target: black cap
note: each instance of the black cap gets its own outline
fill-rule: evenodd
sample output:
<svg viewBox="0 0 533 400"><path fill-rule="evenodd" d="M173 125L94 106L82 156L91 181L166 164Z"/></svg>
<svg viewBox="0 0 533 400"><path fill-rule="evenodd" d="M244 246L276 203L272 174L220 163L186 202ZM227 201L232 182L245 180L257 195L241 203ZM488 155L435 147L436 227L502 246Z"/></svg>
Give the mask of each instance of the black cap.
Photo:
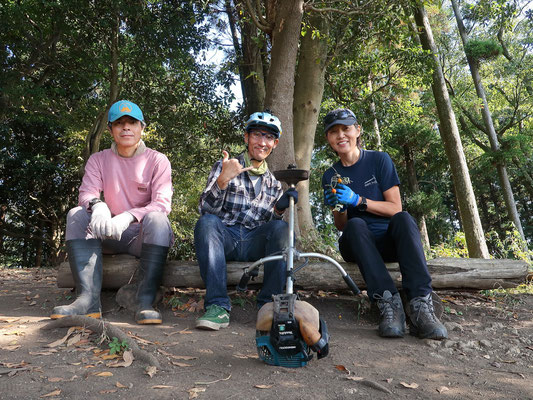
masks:
<svg viewBox="0 0 533 400"><path fill-rule="evenodd" d="M324 125L324 134L327 134L328 130L333 126L339 124L346 125L346 126L358 124L356 118L354 114L351 110L347 109L337 109L331 111L325 116L323 121Z"/></svg>

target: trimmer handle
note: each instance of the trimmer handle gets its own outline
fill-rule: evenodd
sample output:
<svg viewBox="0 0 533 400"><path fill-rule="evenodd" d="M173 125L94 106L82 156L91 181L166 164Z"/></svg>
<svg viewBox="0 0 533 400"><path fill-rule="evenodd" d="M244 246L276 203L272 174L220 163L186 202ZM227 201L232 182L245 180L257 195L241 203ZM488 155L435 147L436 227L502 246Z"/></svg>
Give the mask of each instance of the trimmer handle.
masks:
<svg viewBox="0 0 533 400"><path fill-rule="evenodd" d="M245 270L236 288L237 290L242 292L247 290L247 285L251 278L253 278L257 277L259 272L257 268L252 269L251 271Z"/></svg>
<svg viewBox="0 0 533 400"><path fill-rule="evenodd" d="M354 294L354 295L358 295L362 292L360 290L353 280L349 274L347 274L343 276L343 278L350 289Z"/></svg>

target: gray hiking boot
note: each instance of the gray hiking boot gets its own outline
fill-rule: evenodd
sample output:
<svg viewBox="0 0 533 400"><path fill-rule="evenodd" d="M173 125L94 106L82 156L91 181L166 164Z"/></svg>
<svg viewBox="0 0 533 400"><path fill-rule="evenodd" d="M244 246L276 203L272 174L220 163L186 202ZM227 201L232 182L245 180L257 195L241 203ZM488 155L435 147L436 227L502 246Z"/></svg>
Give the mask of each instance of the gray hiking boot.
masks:
<svg viewBox="0 0 533 400"><path fill-rule="evenodd" d="M378 332L381 337L400 338L404 336L405 328L405 315L399 292L392 295L390 291L385 290L382 296L374 293L374 298L380 311L381 316L381 320L379 325Z"/></svg>
<svg viewBox="0 0 533 400"><path fill-rule="evenodd" d="M447 328L442 324L435 315L431 292L428 295L414 298L410 300L409 306L410 310L410 334L425 339L429 339L440 340L448 338Z"/></svg>

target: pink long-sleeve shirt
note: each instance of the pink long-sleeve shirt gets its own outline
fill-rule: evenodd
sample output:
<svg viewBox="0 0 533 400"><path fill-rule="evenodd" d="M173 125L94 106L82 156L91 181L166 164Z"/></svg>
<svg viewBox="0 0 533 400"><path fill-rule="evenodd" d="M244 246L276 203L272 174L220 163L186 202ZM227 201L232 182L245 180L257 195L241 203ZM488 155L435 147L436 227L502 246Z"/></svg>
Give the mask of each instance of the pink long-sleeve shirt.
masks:
<svg viewBox="0 0 533 400"><path fill-rule="evenodd" d="M113 216L128 211L140 222L148 212L157 211L169 214L171 210L172 184L170 162L166 156L152 149L147 148L141 154L137 154L130 158L119 157L110 148L91 155L85 167L85 173L79 191L79 205L87 208L89 201L95 198L100 198L100 193L103 192L105 200Z"/></svg>

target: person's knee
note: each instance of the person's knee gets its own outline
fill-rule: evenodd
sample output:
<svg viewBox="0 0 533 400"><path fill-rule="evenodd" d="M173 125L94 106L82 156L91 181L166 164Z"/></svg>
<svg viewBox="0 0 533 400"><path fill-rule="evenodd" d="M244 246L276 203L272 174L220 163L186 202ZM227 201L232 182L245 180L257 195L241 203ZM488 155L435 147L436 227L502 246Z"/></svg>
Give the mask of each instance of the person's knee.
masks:
<svg viewBox="0 0 533 400"><path fill-rule="evenodd" d="M78 206L69 210L67 214L67 225L84 221L87 221L89 218L88 213L84 207Z"/></svg>
<svg viewBox="0 0 533 400"><path fill-rule="evenodd" d="M154 212L149 213L145 215L142 222L144 228L162 229L170 229L170 222L166 214L162 212Z"/></svg>
<svg viewBox="0 0 533 400"><path fill-rule="evenodd" d="M347 222L345 227L343 231L343 233L349 233L347 234L353 233L362 234L370 231L367 224L363 219L359 218L352 218L347 221Z"/></svg>
<svg viewBox="0 0 533 400"><path fill-rule="evenodd" d="M288 225L285 221L281 220L274 220L269 222L271 231L271 233L269 236L269 240L277 244L277 247L282 248L288 244Z"/></svg>
<svg viewBox="0 0 533 400"><path fill-rule="evenodd" d="M195 241L209 240L208 237L214 233L220 231L220 227L223 225L222 222L218 216L211 214L205 214L200 217L195 226L194 233Z"/></svg>
<svg viewBox="0 0 533 400"><path fill-rule="evenodd" d="M413 217L407 212L406 211L402 211L402 212L397 213L391 217L390 223L392 226L396 226L405 227L410 226L414 224L416 227L416 222L415 222Z"/></svg>

